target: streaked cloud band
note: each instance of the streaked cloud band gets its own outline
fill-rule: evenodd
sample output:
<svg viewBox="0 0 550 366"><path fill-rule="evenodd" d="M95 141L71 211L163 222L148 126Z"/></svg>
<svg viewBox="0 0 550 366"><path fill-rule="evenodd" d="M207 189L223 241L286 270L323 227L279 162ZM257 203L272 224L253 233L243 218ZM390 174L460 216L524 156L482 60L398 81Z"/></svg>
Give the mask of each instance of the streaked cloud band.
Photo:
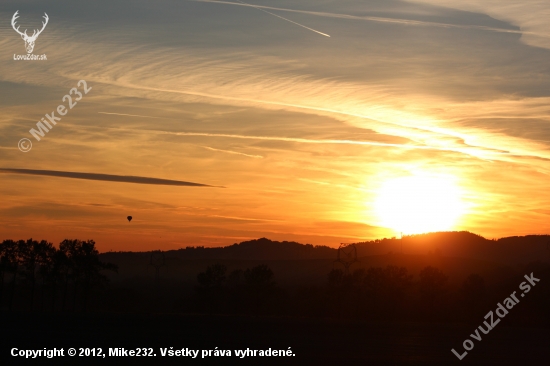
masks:
<svg viewBox="0 0 550 366"><path fill-rule="evenodd" d="M174 180L135 176L130 176L103 174L84 172L72 172L64 171L42 170L9 168L0 168L0 173L34 175L55 177L79 179L113 182L130 183L140 184L159 185L182 186L205 187L217 187L214 186L198 183Z"/></svg>

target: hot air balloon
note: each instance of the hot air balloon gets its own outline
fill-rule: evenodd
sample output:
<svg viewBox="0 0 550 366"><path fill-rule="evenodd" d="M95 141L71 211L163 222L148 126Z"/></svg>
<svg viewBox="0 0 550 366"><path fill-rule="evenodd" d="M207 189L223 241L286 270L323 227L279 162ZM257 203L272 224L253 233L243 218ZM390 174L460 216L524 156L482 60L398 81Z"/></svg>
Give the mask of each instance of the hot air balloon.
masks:
<svg viewBox="0 0 550 366"><path fill-rule="evenodd" d="M132 220L132 216L128 216L127 218L129 222Z"/></svg>

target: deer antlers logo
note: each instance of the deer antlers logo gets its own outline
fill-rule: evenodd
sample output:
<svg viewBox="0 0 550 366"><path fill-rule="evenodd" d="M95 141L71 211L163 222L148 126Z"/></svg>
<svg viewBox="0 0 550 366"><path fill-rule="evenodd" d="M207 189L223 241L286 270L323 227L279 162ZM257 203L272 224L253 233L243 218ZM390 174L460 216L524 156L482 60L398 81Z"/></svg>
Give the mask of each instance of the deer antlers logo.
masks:
<svg viewBox="0 0 550 366"><path fill-rule="evenodd" d="M43 26L41 30L34 30L32 36L27 36L27 30L24 32L19 31L19 25L16 29L16 19L19 18L17 10L12 18L11 24L14 30L19 34L20 34L25 43L25 47L28 54L32 53L34 48L36 39L42 32L45 28L48 23L49 18L47 14L44 15L45 22L42 22Z"/></svg>

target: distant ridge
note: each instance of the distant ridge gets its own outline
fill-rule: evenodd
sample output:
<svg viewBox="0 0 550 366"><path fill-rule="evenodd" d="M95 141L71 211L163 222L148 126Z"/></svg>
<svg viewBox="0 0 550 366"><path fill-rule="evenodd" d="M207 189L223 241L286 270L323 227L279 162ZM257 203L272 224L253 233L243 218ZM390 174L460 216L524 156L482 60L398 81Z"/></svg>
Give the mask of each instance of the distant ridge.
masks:
<svg viewBox="0 0 550 366"><path fill-rule="evenodd" d="M550 252L547 248L550 239L550 235L533 235L508 237L495 240L490 240L476 234L465 231L458 232L438 232L407 236L402 239L396 238L387 238L357 243L358 257L385 255L389 253L411 255L435 255L485 260L511 265L516 264L523 264L535 261L550 261ZM267 238L255 239L224 247L207 248L203 247L189 247L165 252L167 257L183 259L235 260L277 260L336 259L337 249L332 247L284 241L273 241ZM104 253L104 255L122 255L126 253ZM125 254L143 255L147 253L135 253L128 252Z"/></svg>
<svg viewBox="0 0 550 366"><path fill-rule="evenodd" d="M334 258L336 249L325 246L316 246L309 244L302 244L295 242L282 241L284 242L274 241L264 238L257 239L234 244L230 246L213 248L195 247L189 247L175 251L169 252L180 258L209 259L213 258L218 259L234 259L257 260L276 260L321 259Z"/></svg>
<svg viewBox="0 0 550 366"><path fill-rule="evenodd" d="M547 248L547 244L550 240L550 235L535 235L507 237L496 240L490 240L476 234L465 231L458 232L438 232L406 236L402 239L395 238L370 241L356 244L358 249L358 255L362 256L386 254L390 251L394 253L415 254L428 254L486 260L508 264L517 264L540 260L549 261L550 252Z"/></svg>

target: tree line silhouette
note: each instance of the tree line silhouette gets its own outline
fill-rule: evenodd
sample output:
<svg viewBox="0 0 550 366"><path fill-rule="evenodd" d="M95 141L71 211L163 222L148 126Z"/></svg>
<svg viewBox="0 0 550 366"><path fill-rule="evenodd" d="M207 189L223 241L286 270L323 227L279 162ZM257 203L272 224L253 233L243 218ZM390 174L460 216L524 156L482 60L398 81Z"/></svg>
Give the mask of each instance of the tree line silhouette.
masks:
<svg viewBox="0 0 550 366"><path fill-rule="evenodd" d="M273 271L266 265L260 265L245 270L237 269L227 275L227 267L219 263L208 267L205 271L198 274L197 279L198 285L195 289L198 296L201 310L211 313L218 312L247 312L258 314L263 308L267 302L278 294L279 290L273 279L274 275Z"/></svg>
<svg viewBox="0 0 550 366"><path fill-rule="evenodd" d="M274 307L280 309L288 308L289 301L293 296L297 303L304 293L302 300L308 299L307 309L319 316L334 316L342 318L367 318L371 316L393 318L409 315L405 305L411 298L418 294L420 306L429 316L433 316L442 305L442 301L448 290L448 277L439 269L428 266L420 272L418 284L413 282L413 277L405 267L390 266L361 269L348 273L341 269L333 269L328 273L326 286L322 288L298 288L293 295L282 291L273 280L274 274L265 264L244 270L234 270L227 276L227 267L219 263L210 266L197 276L198 285L195 289L200 301L199 311L237 313L251 311L258 313L271 302L272 305L281 302ZM484 281L479 275L471 275L464 283L462 288L471 306L475 300L481 301L484 295ZM417 293L410 292L415 284Z"/></svg>
<svg viewBox="0 0 550 366"><path fill-rule="evenodd" d="M99 253L93 240L84 241L67 239L62 241L57 249L53 244L44 240L38 241L30 239L17 241L11 240L4 240L0 245L0 308L7 306L8 310L13 310L15 298L19 299L18 309L37 310L37 305L35 301L38 295L40 301L39 310L75 310L79 302L82 310L86 311L90 292L93 288L107 283L107 279L100 271L105 270L117 271L117 265L102 262L99 258Z"/></svg>
<svg viewBox="0 0 550 366"><path fill-rule="evenodd" d="M539 262L519 267L487 283L480 274L471 274L461 281L451 282L448 274L432 265L417 266L414 274L406 267L396 265L361 267L360 262L348 271L338 268L319 272L314 282L290 281L293 265L279 265L277 274L268 265L255 261L206 261L193 259L189 262L180 262L179 266L193 265L196 269L192 278L172 275L153 282L151 276L128 276L122 281L108 282L107 271L119 271L116 265L103 262L93 240L63 240L56 248L51 242L31 240L5 240L0 243L0 310L36 311L167 312L240 315L351 319L370 321L478 321L500 301L517 288L524 275L534 271L543 283L550 284L550 264ZM550 324L550 316L546 310L550 304L550 285L544 285L531 292L522 305L527 310L514 312L510 317L516 324L529 325ZM146 253L130 253L131 257L137 256L149 265ZM121 265L126 271L135 268L122 260ZM276 274L287 278L282 284L277 282ZM419 258L411 257L408 265L413 266ZM117 256L108 255L109 262ZM255 263L248 267L243 263Z"/></svg>
<svg viewBox="0 0 550 366"><path fill-rule="evenodd" d="M407 320L422 321L457 321L474 322L480 319L524 280L522 276L510 278L493 286L487 286L482 276L472 273L458 285L452 285L447 275L440 269L430 266L423 267L416 279L406 268L390 265L383 267L360 268L349 272L335 268L328 273L324 286L293 286L279 287L274 280L274 274L267 266L262 265L245 270L235 270L227 275L227 268L219 263L207 267L205 271L198 274L195 290L198 300L192 310L200 312L231 314L267 314L279 316L295 316L302 317L397 321ZM550 318L544 308L550 304L550 286L538 289L538 293L529 294L532 299L524 312L518 311L510 317L517 324L543 325L550 326ZM533 263L525 267L525 271L536 270L539 277L550 281L550 268L547 264Z"/></svg>

